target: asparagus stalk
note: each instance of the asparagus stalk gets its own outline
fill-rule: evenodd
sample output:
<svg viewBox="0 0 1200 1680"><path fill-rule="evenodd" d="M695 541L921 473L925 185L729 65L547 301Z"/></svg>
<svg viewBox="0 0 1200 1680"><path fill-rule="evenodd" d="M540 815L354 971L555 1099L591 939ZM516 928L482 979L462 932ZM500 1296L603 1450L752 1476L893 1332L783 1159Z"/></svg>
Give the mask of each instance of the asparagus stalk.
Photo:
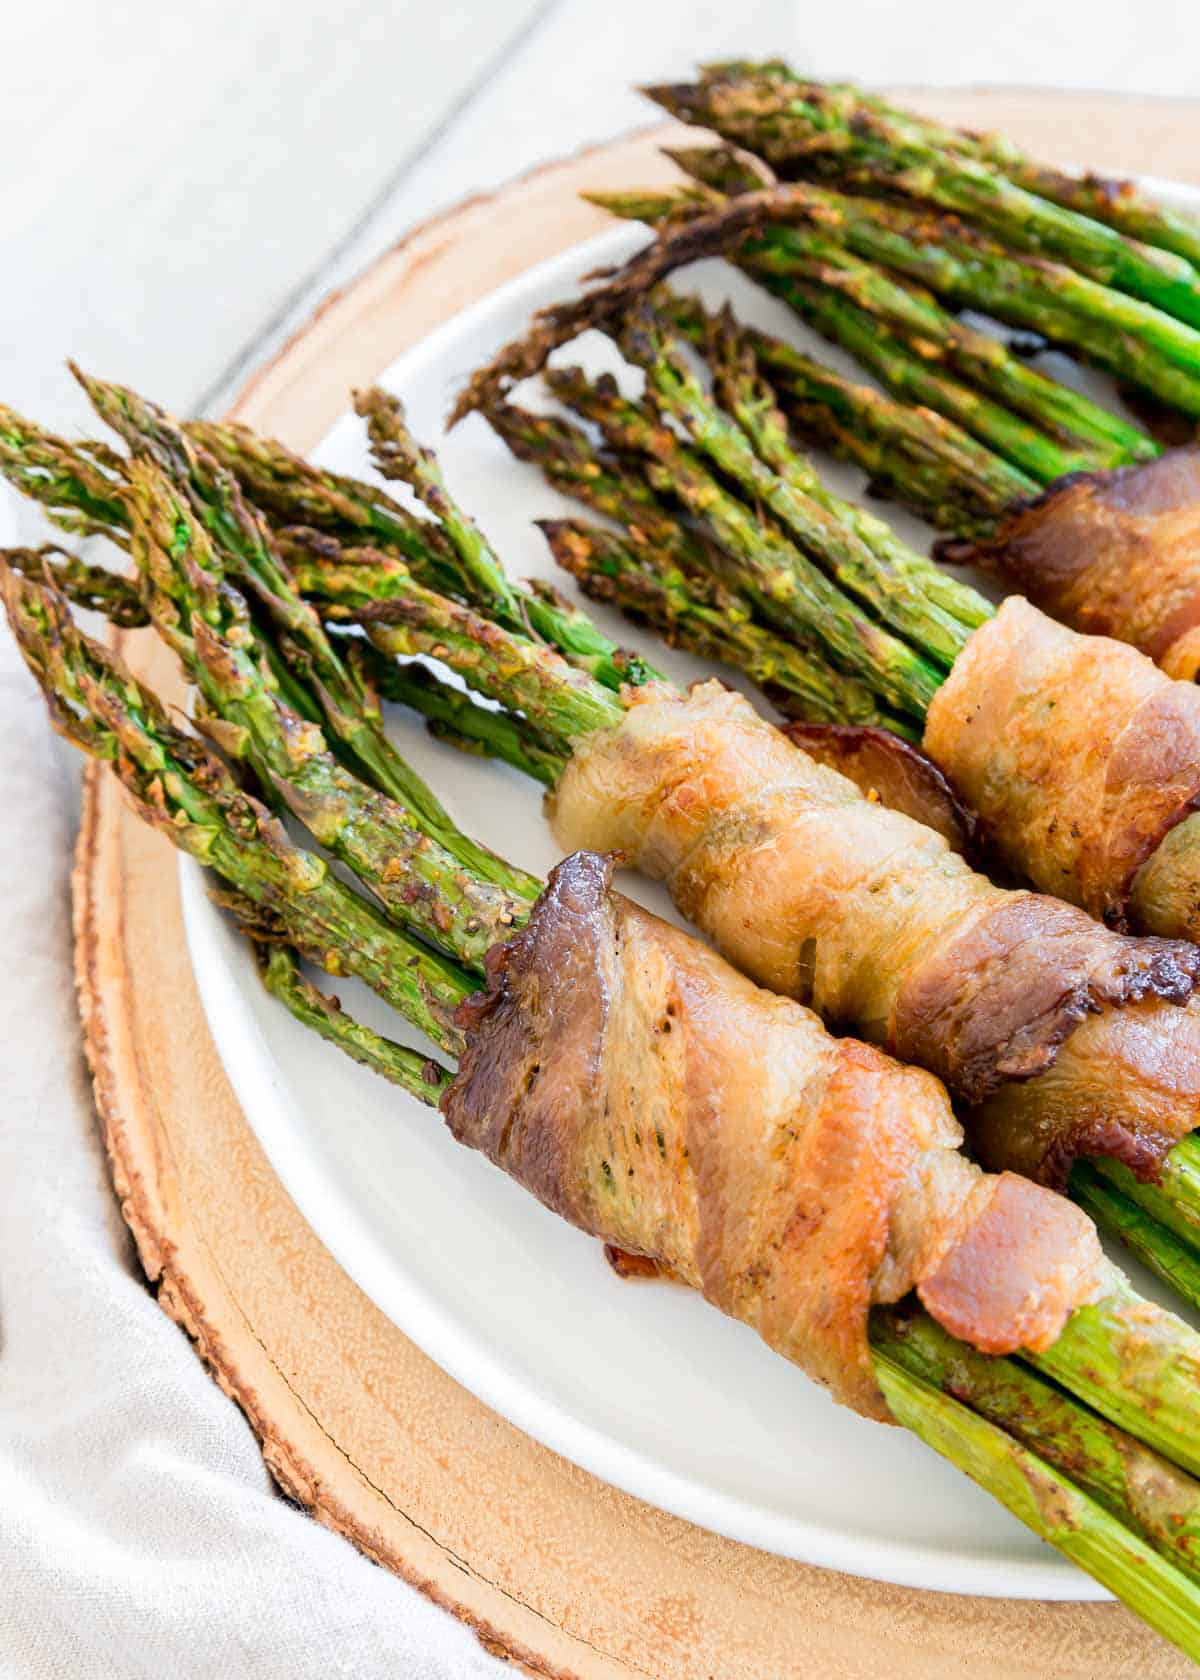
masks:
<svg viewBox="0 0 1200 1680"><path fill-rule="evenodd" d="M676 496L717 541L729 580L754 602L755 609L809 646L815 641L831 658L874 687L889 707L920 720L942 678L938 668L860 610L772 521L760 520L719 482L696 451L681 443L670 429L621 396L614 383L605 378L590 384L578 369L553 368L546 373L551 389L567 406L599 425L611 447L636 452L646 459L646 474L656 490Z"/></svg>
<svg viewBox="0 0 1200 1680"><path fill-rule="evenodd" d="M780 189L781 198L797 192L795 225L775 226L748 240L742 254L756 274L790 275L796 255L807 258L804 221L811 216L854 253L911 278L952 303L980 309L1016 326L1030 329L1157 396L1189 415L1200 415L1200 337L1195 330L1059 264L1019 256L950 218L939 218L908 207L855 198L811 187Z"/></svg>
<svg viewBox="0 0 1200 1680"><path fill-rule="evenodd" d="M1200 1658L1200 1641L1193 1626L1190 1578L1078 1489L1073 1482L1001 1429L954 1400L922 1384L898 1364L877 1351L874 1365L883 1392L896 1418L992 1494L1030 1528L1102 1582L1152 1626L1195 1659Z"/></svg>
<svg viewBox="0 0 1200 1680"><path fill-rule="evenodd" d="M896 107L847 84L830 84L830 92L850 95L882 115L914 124L931 145L989 164L1025 190L1115 228L1129 238L1173 252L1200 268L1200 226L1194 218L1174 211L1143 193L1132 180L1107 178L1093 173L1072 175L1028 158L1009 138L997 133L975 133L945 126ZM703 80L749 79L753 82L774 81L783 91L797 79L785 63L716 64L704 67Z"/></svg>
<svg viewBox="0 0 1200 1680"><path fill-rule="evenodd" d="M284 943L255 943L255 948L265 988L303 1025L334 1045L352 1059L423 1102L435 1107L453 1075L434 1059L384 1037L363 1026L342 1009L338 999L322 992L302 975L294 949Z"/></svg>
<svg viewBox="0 0 1200 1680"><path fill-rule="evenodd" d="M630 464L628 460L595 447L585 431L559 415L539 415L504 402L485 411L487 420L517 459L538 466L550 484L625 527L633 541L666 560L691 572L708 570L704 538L686 527L669 512L665 501Z"/></svg>
<svg viewBox="0 0 1200 1680"><path fill-rule="evenodd" d="M388 743L378 717L369 712L362 688L334 650L313 608L298 595L275 549L268 526L241 494L236 479L198 447L171 416L127 388L93 379L72 368L99 415L139 454L153 461L179 489L216 544L227 568L247 587L279 631L282 647L294 649L311 680L332 738L340 741L369 782L418 814L423 824L451 848L462 846L464 858L503 885L518 885L498 860L460 835L435 797Z"/></svg>
<svg viewBox="0 0 1200 1680"><path fill-rule="evenodd" d="M990 1358L951 1337L923 1311L892 1307L873 1309L871 1320L872 1345L911 1375L944 1392L1006 1431L1065 1475L1116 1518L1141 1534L1157 1551L1196 1578L1200 1573L1200 1484L1123 1431L1076 1404L1059 1389L1015 1360Z"/></svg>
<svg viewBox="0 0 1200 1680"><path fill-rule="evenodd" d="M392 918L452 955L479 957L528 910L540 887L533 878L512 870L512 890L475 878L408 808L348 773L329 752L319 729L302 719L281 701L243 598L222 577L212 542L187 503L152 462L135 458L129 469L133 553L143 581L143 596L156 628L177 654L210 710L204 725L233 756L248 758L263 786L281 795L294 815L377 896Z"/></svg>
<svg viewBox="0 0 1200 1680"><path fill-rule="evenodd" d="M1092 470L1113 464L1112 457L1100 458L1093 452L1070 448L916 354L898 335L838 292L797 279L776 281L771 287L808 325L847 351L895 397L944 415L1039 484L1047 484L1069 473Z"/></svg>
<svg viewBox="0 0 1200 1680"><path fill-rule="evenodd" d="M776 357L770 371L789 398L789 415L802 433L865 470L877 488L918 508L935 525L961 534L986 535L992 533L1008 487L1007 472L993 489L985 477L984 500L996 513L976 512L975 474L978 464L991 468L989 452L938 417L925 429L907 411L870 388L853 384L796 351L795 359ZM593 447L585 432L556 417L537 416L510 404L498 403L485 410L488 419L518 458L538 465L551 484L624 525L632 542L652 553L664 552L690 573L697 557L706 564L664 502L626 462ZM691 300L672 296L663 305L677 326L690 337L703 340L707 329L704 314ZM751 340L765 367L770 346L792 349L761 334ZM864 523L872 517L860 508L855 515ZM899 422L899 437L890 423L894 412ZM943 584L954 582L936 568ZM867 690L867 708L875 703Z"/></svg>
<svg viewBox="0 0 1200 1680"><path fill-rule="evenodd" d="M546 740L569 756L572 743L596 730L616 727L624 711L616 695L543 644L535 643L477 615L471 609L415 587L406 596L375 603L363 611L360 622L373 646L383 655L405 658L426 656L446 664L473 689L524 718L537 741Z"/></svg>
<svg viewBox="0 0 1200 1680"><path fill-rule="evenodd" d="M854 255L844 244L815 228L806 230L804 255L796 254L794 279L832 290L900 336L914 355L949 367L1071 448L1091 452L1091 466L1100 468L1153 458L1173 431L1187 424L1169 408L1161 409L1144 391L1126 384L1121 392L1140 419L1152 415L1145 431L1081 393L1029 366L1021 354L992 334L974 329L940 305L929 291L911 280L901 283L884 268ZM653 223L687 218L716 208L721 190L730 193L761 190L763 178L737 164L714 168L712 161L729 148L699 147L666 152L684 172L712 190L699 200L688 187L669 193L631 194L586 195L614 213ZM769 274L762 276L769 289L786 294Z"/></svg>
<svg viewBox="0 0 1200 1680"><path fill-rule="evenodd" d="M581 297L539 312L530 329L471 377L457 399L452 419L497 401L511 384L540 370L551 351L587 328L608 324L676 267L704 258L729 255L763 273L792 274L797 255L805 255L805 237L815 227L861 256L920 282L941 297L972 306L1061 343L1188 414L1200 414L1200 332L1146 304L1097 283L1061 264L1022 256L966 228L961 222L907 206L851 197L809 184L793 184L732 198L719 208L661 229L658 239Z"/></svg>
<svg viewBox="0 0 1200 1680"><path fill-rule="evenodd" d="M1045 482L1067 471L1103 468L1155 457L1159 446L1142 430L1086 396L1032 368L998 338L967 325L943 307L923 288L899 282L880 265L865 261L818 227L793 239L789 272L784 276L747 258L739 263L823 333L853 352L871 347L871 334L883 328L898 350L873 367L873 358L863 358L887 383L898 357L895 377L902 377L912 359L925 370L908 369L909 381L920 384L920 400L952 418L959 418L968 402L957 382L938 380L933 365L952 369L1015 415L1023 415L1041 429L1031 435L1012 434L1016 450L1009 458ZM656 223L714 208L669 194L587 194L614 214ZM677 154L686 167L698 167L711 148ZM984 417L1002 447L1009 429L984 410Z"/></svg>
<svg viewBox="0 0 1200 1680"><path fill-rule="evenodd" d="M983 159L940 146L920 124L862 102L851 89L792 83L777 110L764 117L756 91L730 83L711 82L689 89L655 88L645 90L669 111L705 126L763 156L779 174L805 176L816 172L858 185L885 186L977 222L1017 249L1057 257L1097 282L1122 290L1192 325L1200 325L1200 275L1188 260L1172 252L1144 246L1107 225L1041 197L1007 178Z"/></svg>
<svg viewBox="0 0 1200 1680"><path fill-rule="evenodd" d="M762 461L788 482L802 488L839 520L854 530L906 590L915 590L964 628L974 629L993 615L992 604L903 543L886 523L856 504L848 503L826 488L812 463L792 448L787 421L759 364L755 342L766 348L773 342L764 334L753 340L741 329L729 309L709 318L694 302L688 312L688 300L671 301L670 314L682 327L685 319L702 346L710 364L716 393L743 430Z"/></svg>
<svg viewBox="0 0 1200 1680"><path fill-rule="evenodd" d="M0 578L9 621L23 656L45 693L53 726L84 752L110 763L145 820L283 926L289 941L323 968L361 978L438 1045L456 1054L462 1040L452 1016L474 984L464 969L413 940L340 881L320 857L296 847L262 804L239 788L225 765L197 740L172 724L160 704L105 650L78 631L55 590L5 569Z"/></svg>
<svg viewBox="0 0 1200 1680"><path fill-rule="evenodd" d="M1101 1298L1076 1309L1057 1342L1044 1353L1023 1355L1031 1364L1064 1385L1110 1421L1137 1434L1139 1439L1193 1474L1200 1472L1200 1439L1193 1440L1191 1418L1200 1381L1200 1339L1171 1314L1140 1298L1116 1268L1112 1268Z"/></svg>
<svg viewBox="0 0 1200 1680"><path fill-rule="evenodd" d="M421 663L402 664L383 655L369 643L359 643L370 657L372 671L382 697L424 716L433 735L474 756L496 758L550 788L557 782L570 756L562 746L544 742L524 719L517 721L502 710L486 708L474 702L468 694L450 685Z"/></svg>
<svg viewBox="0 0 1200 1680"><path fill-rule="evenodd" d="M838 723L850 721L887 728L912 740L917 736L914 727L871 703L848 715L836 674L789 641L754 621L746 600L714 580L703 594L696 582L677 568L651 565L620 533L572 520L538 521L556 560L592 599L618 606L627 616L656 630L669 644L740 669L787 715Z"/></svg>
<svg viewBox="0 0 1200 1680"><path fill-rule="evenodd" d="M36 579L50 578L58 590L72 603L84 609L99 612L119 628L138 628L150 623L147 611L133 580L106 567L90 563L56 544L46 544L36 548L12 548L0 551L3 561L11 570Z"/></svg>
<svg viewBox="0 0 1200 1680"><path fill-rule="evenodd" d="M239 423L196 420L186 423L187 434L237 479L247 499L275 522L327 532L346 542L384 546L402 556L423 582L446 592L453 592L459 576L458 560L447 538L433 522L417 516L375 485L317 467L276 440L265 438Z"/></svg>
<svg viewBox="0 0 1200 1680"><path fill-rule="evenodd" d="M810 463L788 449L786 471L781 473L757 454L744 432L718 409L684 360L681 343L664 317L645 304L635 312L620 339L626 354L647 371L647 394L661 413L675 419L727 477L737 483L746 497L770 510L805 551L817 557L843 588L870 608L893 631L948 670L965 642L964 625L924 594L925 579L937 570L915 554L899 570L895 565L896 545L865 540L845 504L829 495Z"/></svg>
<svg viewBox="0 0 1200 1680"><path fill-rule="evenodd" d="M319 716L352 765L375 786L418 815L423 826L453 852L502 888L520 891L523 885L506 866L458 832L439 802L391 746L360 685L338 657L311 607L298 596L274 548L267 526L241 495L235 479L195 446L171 417L125 388L91 379L74 369L95 407L137 454L150 458L175 483L217 544L224 563L235 571L283 634L279 644L310 674L310 692L276 665L276 679L284 685L289 701L311 721ZM19 488L35 496L59 523L78 519L81 497L89 497L88 462L105 461L114 482L122 461L101 445L74 449L24 421L14 459L0 455L0 468ZM128 511L113 487L106 514L113 538L129 545ZM28 471L31 459L40 470Z"/></svg>
<svg viewBox="0 0 1200 1680"><path fill-rule="evenodd" d="M1200 1258L1194 1240L1183 1238L1134 1198L1122 1192L1126 1187L1109 1170L1117 1164L1101 1158L1078 1162L1071 1173L1070 1195L1103 1228L1118 1238L1145 1264L1194 1307L1200 1306Z"/></svg>
<svg viewBox="0 0 1200 1680"><path fill-rule="evenodd" d="M652 676L588 622L580 622L567 603L542 603L529 591L511 583L478 529L459 511L449 494L436 460L411 438L399 400L378 388L356 394L356 405L367 420L374 452L385 476L398 478L417 490L438 521L418 519L376 486L314 467L276 442L261 438L241 426L196 422L188 428L237 477L247 495L286 525L312 529L338 539L343 545L380 546L402 555L418 582L490 613L512 630L539 634L610 687Z"/></svg>
<svg viewBox="0 0 1200 1680"><path fill-rule="evenodd" d="M993 535L998 524L1020 497L1036 494L1036 485L1017 494L1013 481L1022 476L950 420L930 410L914 410L869 387L843 377L783 341L753 332L746 334L757 359L778 392L788 418L799 435L827 448L830 453L863 469L875 493L894 498L918 511L931 525L963 537Z"/></svg>
<svg viewBox="0 0 1200 1680"><path fill-rule="evenodd" d="M124 466L122 459L102 444L72 445L32 424L6 405L0 405L0 471L19 491L42 504L61 528L84 536L103 535L121 546L127 546L124 509L120 497Z"/></svg>
<svg viewBox="0 0 1200 1680"><path fill-rule="evenodd" d="M642 575L649 591L644 618L663 628L663 614L651 612L650 596L677 602L680 617L673 643L722 658L716 637L736 630L736 641L784 706L833 719L870 722L911 734L911 727L881 708L870 688L832 667L811 650L804 652L751 622L748 602L704 577L708 564L701 540L681 527L647 483L613 457L601 457L582 430L557 417L540 416L503 404L486 416L518 457L539 464L553 482L625 524L627 540L636 547L641 562L629 562ZM371 603L408 592L410 582L403 568L386 556L343 548L333 539L302 533L282 534L285 551L303 592L320 601L322 611L353 620ZM563 526L561 559L596 599L613 599L612 594L594 588L580 547L578 569L564 559L572 543ZM683 591L679 567L687 568L694 594ZM500 755L514 761L507 747Z"/></svg>
<svg viewBox="0 0 1200 1680"><path fill-rule="evenodd" d="M907 503L937 527L959 534L993 532L1007 510L1037 488L953 423L936 413L895 402L872 389L841 377L779 338L749 329L738 329L725 335L736 348L718 361L718 386L723 399L771 465L788 460L788 418L796 429L867 472L874 488ZM787 419L779 412L769 429L760 416L772 411L765 398L741 395L741 384L755 379L770 393L762 372L766 370L787 404ZM945 602L965 622L976 626L992 614L992 606L969 588L962 599L952 595ZM672 314L693 337L708 338L702 313L687 300L672 305ZM909 554L887 525L844 503L846 517L877 524L894 548ZM951 581L941 568L920 561L938 580ZM930 581L929 591L942 586Z"/></svg>
<svg viewBox="0 0 1200 1680"><path fill-rule="evenodd" d="M449 493L435 457L412 439L399 399L377 387L355 395L356 410L367 420L374 461L384 477L404 481L418 494L441 524L458 554L468 583L463 598L511 630L532 632L560 650L562 654L612 690L626 683L653 680L658 673L609 641L585 615L573 611L567 602L547 600L533 591L514 588L479 528L463 513Z"/></svg>

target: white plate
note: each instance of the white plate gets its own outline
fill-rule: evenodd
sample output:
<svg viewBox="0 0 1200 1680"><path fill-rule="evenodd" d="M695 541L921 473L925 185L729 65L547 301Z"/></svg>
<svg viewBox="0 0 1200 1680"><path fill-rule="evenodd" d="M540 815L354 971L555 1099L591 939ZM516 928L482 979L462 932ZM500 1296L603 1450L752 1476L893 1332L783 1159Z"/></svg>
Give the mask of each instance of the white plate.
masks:
<svg viewBox="0 0 1200 1680"><path fill-rule="evenodd" d="M1107 1595L912 1436L859 1419L695 1295L667 1285L620 1282L607 1267L598 1245L567 1226L483 1160L453 1142L435 1114L377 1080L306 1033L262 992L246 949L207 898L203 873L185 858L181 878L191 953L214 1039L237 1095L274 1168L318 1236L364 1292L443 1368L512 1423L591 1472L648 1502L750 1545L865 1576L938 1590L1037 1598L1090 1599ZM417 436L437 449L455 491L486 528L515 576L546 575L561 584L531 517L578 509L544 488L539 474L516 463L476 415L447 436L443 418L461 378L523 327L533 309L565 295L588 269L626 257L646 236L641 228L619 226L532 271L448 323L387 370L382 381L403 395ZM556 859L535 787L504 767L466 758L431 741L418 721L396 714L388 724L401 749L438 789L458 822L509 858L543 874ZM705 264L676 280L702 290L710 302L734 294L743 314L801 343L812 342L791 316L724 265ZM347 412L317 452L324 464L370 477L362 426ZM597 611L612 634L646 647L673 675L692 679L702 668ZM345 1004L400 1037L395 1019L360 986L338 984ZM862 491L859 474L827 464L830 484L853 496ZM668 908L657 890L628 877L622 884L660 912ZM894 524L923 546L928 530L892 509ZM1200 195L1172 189L1171 198L1194 210ZM605 359L605 342L590 334L593 365Z"/></svg>

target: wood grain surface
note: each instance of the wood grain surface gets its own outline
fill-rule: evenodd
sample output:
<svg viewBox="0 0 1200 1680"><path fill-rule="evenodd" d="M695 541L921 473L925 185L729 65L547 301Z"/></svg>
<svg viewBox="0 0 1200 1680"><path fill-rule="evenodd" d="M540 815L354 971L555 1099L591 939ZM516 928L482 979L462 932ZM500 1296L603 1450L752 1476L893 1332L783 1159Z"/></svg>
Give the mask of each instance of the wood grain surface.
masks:
<svg viewBox="0 0 1200 1680"><path fill-rule="evenodd" d="M86 1042L115 1187L160 1305L186 1329L217 1382L246 1412L280 1487L321 1521L465 1619L487 1646L538 1674L593 1680L772 1680L776 1677L1031 1680L1167 1680L1191 1669L1120 1607L971 1599L900 1589L789 1562L718 1538L613 1490L523 1436L450 1380L373 1307L315 1239L273 1174L231 1092L205 1026L184 940L174 855L129 812L111 776L89 774L75 876L77 978ZM654 130L556 164L423 226L323 309L241 395L236 416L304 448L314 444L345 405L349 386L369 379L430 328L524 268L598 230L602 218L577 198L580 188L636 184L664 172ZM1124 158L1132 168L1195 179L1200 163L1182 118L1155 126L1142 101L974 94L921 99L931 111L981 125L1000 122L1019 139L1055 157ZM167 697L181 697L171 660L146 631L119 637L122 654Z"/></svg>

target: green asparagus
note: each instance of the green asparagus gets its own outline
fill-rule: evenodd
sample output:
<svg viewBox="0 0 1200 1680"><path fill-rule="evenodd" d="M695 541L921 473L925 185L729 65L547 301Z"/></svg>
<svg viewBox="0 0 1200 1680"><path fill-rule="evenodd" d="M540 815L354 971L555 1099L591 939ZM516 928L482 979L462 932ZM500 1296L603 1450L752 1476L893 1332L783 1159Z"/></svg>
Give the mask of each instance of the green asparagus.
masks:
<svg viewBox="0 0 1200 1680"><path fill-rule="evenodd" d="M710 82L687 89L660 87L644 90L673 114L709 127L766 159L779 174L801 177L816 174L848 183L898 191L979 223L1019 250L1050 254L1104 285L1122 290L1193 326L1200 325L1200 275L1185 257L1131 240L1112 227L1030 192L978 157L939 145L928 127L860 99L852 88L793 83L774 112L764 113L753 89L747 94L735 83Z"/></svg>

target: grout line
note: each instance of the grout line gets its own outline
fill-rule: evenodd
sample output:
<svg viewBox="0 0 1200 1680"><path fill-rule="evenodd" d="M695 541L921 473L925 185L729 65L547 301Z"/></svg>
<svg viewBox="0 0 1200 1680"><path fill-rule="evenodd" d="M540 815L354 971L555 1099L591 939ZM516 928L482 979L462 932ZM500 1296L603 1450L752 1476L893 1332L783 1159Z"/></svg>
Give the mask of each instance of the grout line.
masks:
<svg viewBox="0 0 1200 1680"><path fill-rule="evenodd" d="M362 235L402 185L486 89L497 67L525 47L561 5L564 0L543 0L528 19L493 54L421 141L400 163L321 259L293 286L265 320L210 381L192 407L193 412L203 416L218 396L240 381L254 365L263 346L283 327L295 310Z"/></svg>

